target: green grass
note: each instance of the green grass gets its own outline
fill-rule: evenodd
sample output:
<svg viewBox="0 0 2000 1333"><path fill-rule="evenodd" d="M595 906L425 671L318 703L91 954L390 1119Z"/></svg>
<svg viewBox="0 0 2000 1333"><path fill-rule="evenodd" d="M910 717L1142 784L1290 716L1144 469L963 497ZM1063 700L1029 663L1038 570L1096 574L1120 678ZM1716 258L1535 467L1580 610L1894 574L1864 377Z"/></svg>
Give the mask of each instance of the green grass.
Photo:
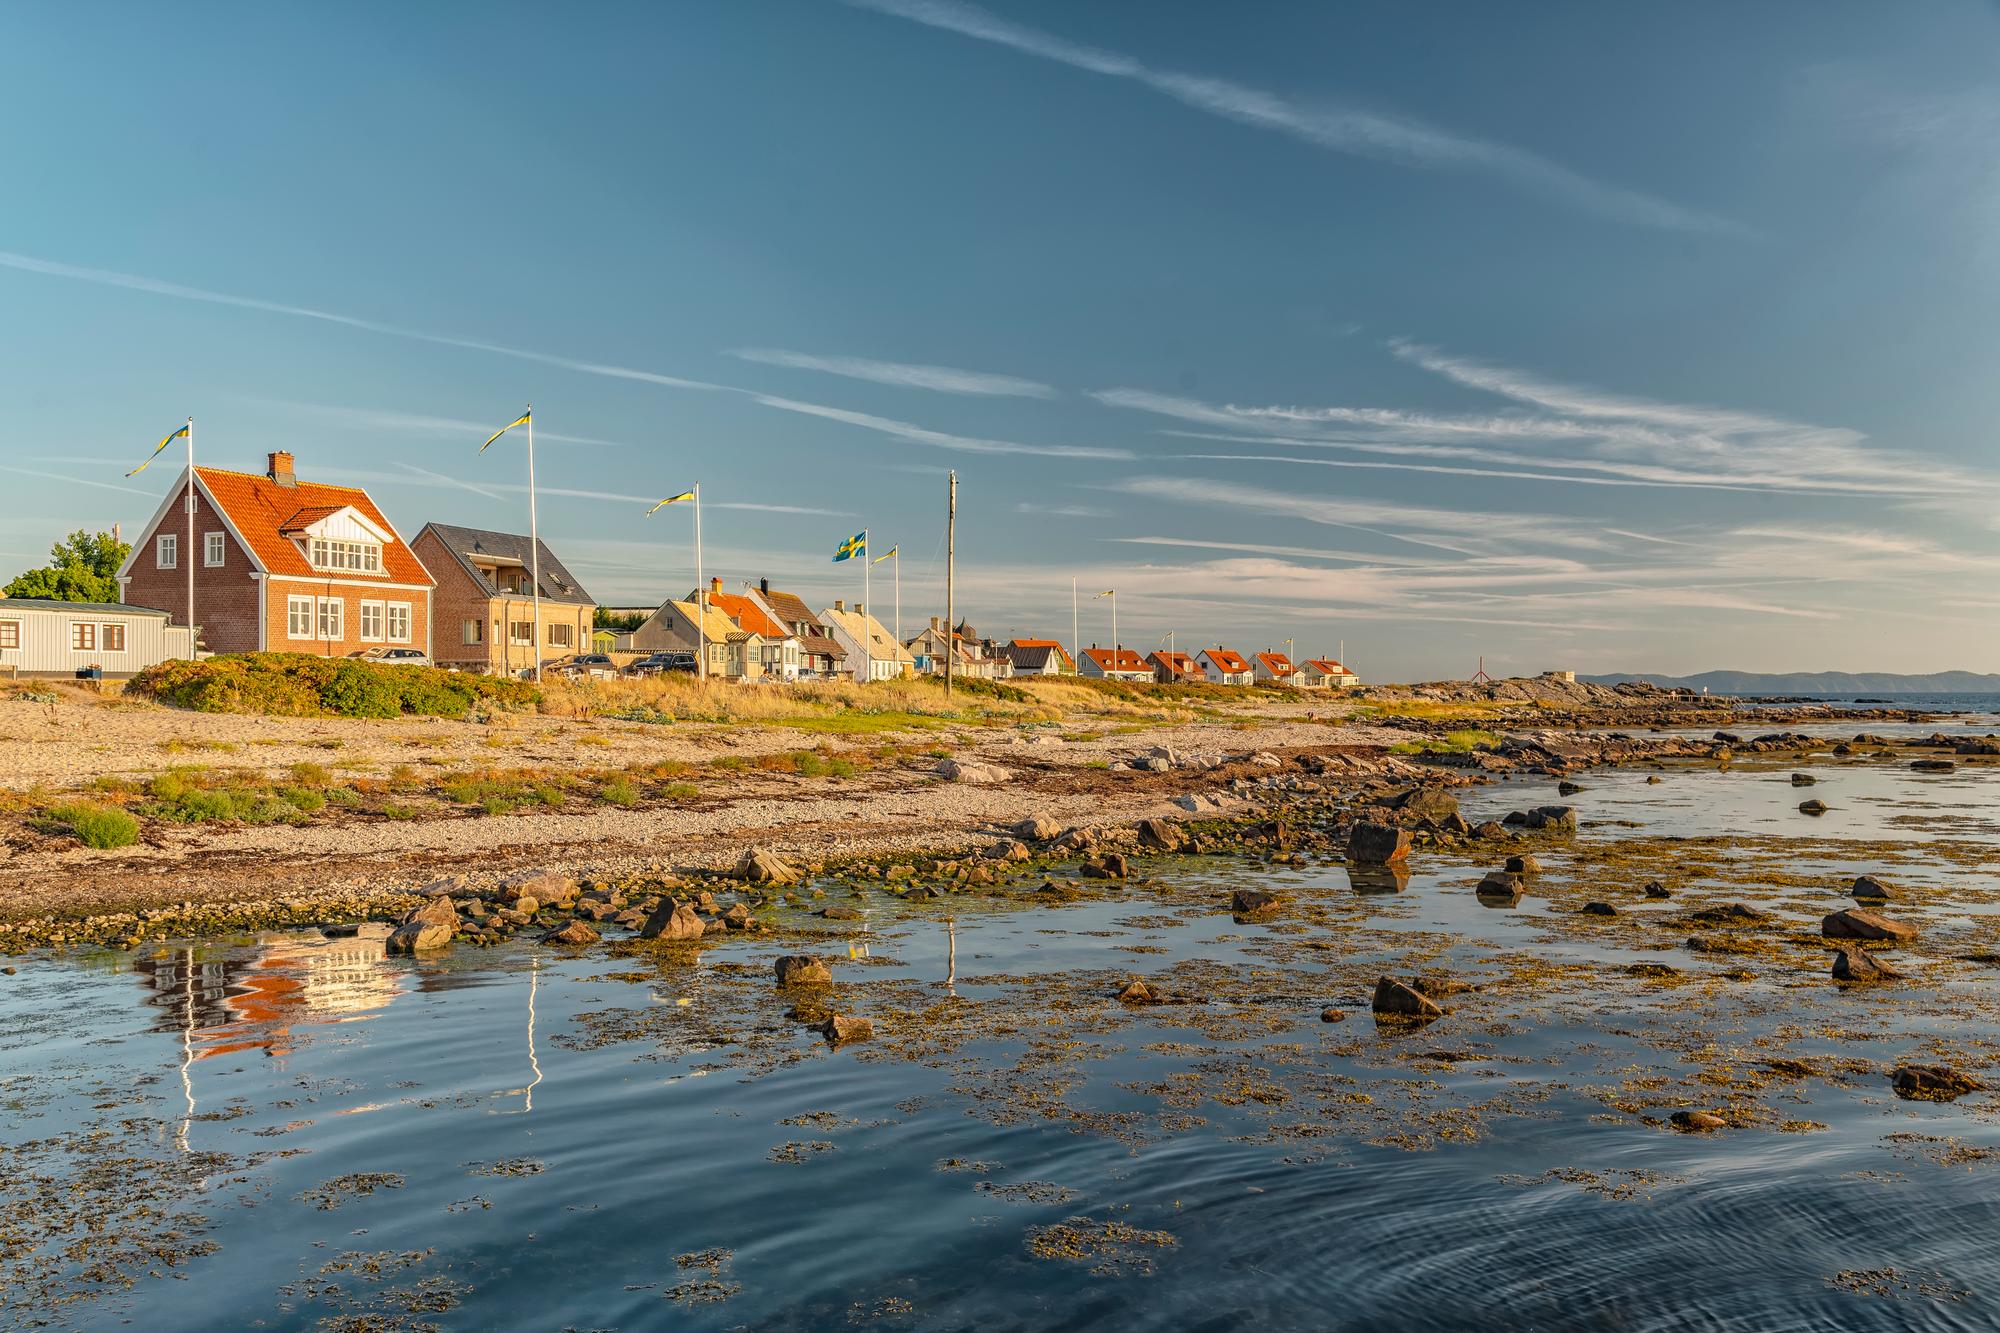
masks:
<svg viewBox="0 0 2000 1333"><path fill-rule="evenodd" d="M866 735L899 730L933 730L953 721L966 720L900 711L866 712L855 709L824 714L796 715L764 720L761 725L783 727L825 735Z"/></svg>
<svg viewBox="0 0 2000 1333"><path fill-rule="evenodd" d="M639 799L639 792L628 779L616 778L604 784L599 793L600 799L608 803L623 807L629 807L636 804Z"/></svg>
<svg viewBox="0 0 2000 1333"><path fill-rule="evenodd" d="M659 793L662 798L670 800L687 800L695 798L699 793L699 788L692 782L677 782L666 785Z"/></svg>
<svg viewBox="0 0 2000 1333"><path fill-rule="evenodd" d="M1420 742L1407 742L1391 747L1390 754L1441 753L1465 753L1482 744L1496 745L1503 739L1499 734L1489 731L1474 729L1448 731L1444 736L1431 738Z"/></svg>
<svg viewBox="0 0 2000 1333"><path fill-rule="evenodd" d="M48 812L48 820L74 835L88 847L104 850L128 846L138 841L140 827L136 819L122 810L81 802L69 802L51 808Z"/></svg>

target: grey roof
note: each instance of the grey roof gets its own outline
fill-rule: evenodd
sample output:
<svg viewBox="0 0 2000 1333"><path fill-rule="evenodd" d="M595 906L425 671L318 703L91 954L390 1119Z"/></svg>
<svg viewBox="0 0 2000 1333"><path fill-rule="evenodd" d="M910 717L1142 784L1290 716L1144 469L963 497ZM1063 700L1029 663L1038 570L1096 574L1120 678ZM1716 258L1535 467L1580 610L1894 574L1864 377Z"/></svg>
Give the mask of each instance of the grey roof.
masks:
<svg viewBox="0 0 2000 1333"><path fill-rule="evenodd" d="M469 557L477 553L520 562L524 569L530 565L530 545L528 536L461 527L432 522L424 529L434 533L471 577L495 596L501 595L498 589L484 578ZM594 601L544 542L539 542L541 586L540 595L544 600L577 605L595 605Z"/></svg>
<svg viewBox="0 0 2000 1333"><path fill-rule="evenodd" d="M1034 671L1044 670L1053 661L1059 665L1062 661L1061 650L1055 647L1041 646L1028 647L1010 644L1000 649L1001 653L1016 669Z"/></svg>
<svg viewBox="0 0 2000 1333"><path fill-rule="evenodd" d="M54 599L0 598L0 610L17 611L40 610L56 612L84 612L127 615L138 614L170 618L173 613L159 609L126 604L115 604L69 601Z"/></svg>

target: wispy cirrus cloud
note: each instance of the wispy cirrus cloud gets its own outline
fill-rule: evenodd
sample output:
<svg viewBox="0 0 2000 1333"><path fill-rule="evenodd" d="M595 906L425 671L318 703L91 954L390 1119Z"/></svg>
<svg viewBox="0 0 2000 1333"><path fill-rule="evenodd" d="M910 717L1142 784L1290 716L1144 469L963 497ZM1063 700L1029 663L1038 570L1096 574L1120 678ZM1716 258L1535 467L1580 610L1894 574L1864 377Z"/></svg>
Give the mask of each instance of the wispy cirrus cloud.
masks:
<svg viewBox="0 0 2000 1333"><path fill-rule="evenodd" d="M1001 46L1098 75L1132 81L1199 111L1296 139L1321 149L1418 168L1493 176L1613 220L1639 226L1685 232L1746 235L1751 231L1736 221L1637 190L1601 182L1529 150L1438 128L1415 118L1349 107L1309 106L1275 93L1218 78L1151 67L1131 55L1087 46L1012 21L963 0L847 0L852 5Z"/></svg>
<svg viewBox="0 0 2000 1333"><path fill-rule="evenodd" d="M1032 455L1080 459L1129 460L1135 456L1129 450L1089 446L1041 445L969 437L938 431L872 414L769 395L755 395L756 401L766 406L870 429L892 437L962 452L991 454Z"/></svg>
<svg viewBox="0 0 2000 1333"><path fill-rule="evenodd" d="M1058 393L1052 386L1020 377L940 366L869 359L850 356L817 355L776 349L747 348L730 350L729 355L742 360L762 364L813 371L894 386L917 388L958 395L1052 398Z"/></svg>
<svg viewBox="0 0 2000 1333"><path fill-rule="evenodd" d="M260 405L318 420L342 429L403 434L430 434L484 440L500 422L450 417L388 409L365 408L241 396L236 401ZM537 443L616 448L626 447L624 442L549 430L537 424Z"/></svg>

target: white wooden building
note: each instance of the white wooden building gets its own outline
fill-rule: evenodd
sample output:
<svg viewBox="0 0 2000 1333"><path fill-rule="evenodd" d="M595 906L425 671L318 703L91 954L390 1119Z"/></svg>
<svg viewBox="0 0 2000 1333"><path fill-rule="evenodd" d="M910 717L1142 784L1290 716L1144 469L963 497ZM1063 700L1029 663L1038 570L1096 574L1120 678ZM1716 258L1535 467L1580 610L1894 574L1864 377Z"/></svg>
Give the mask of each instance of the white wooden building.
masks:
<svg viewBox="0 0 2000 1333"><path fill-rule="evenodd" d="M0 598L0 677L73 678L95 666L105 678L123 679L163 660L193 657L192 637L185 626L169 626L170 612L123 604L87 603L37 599Z"/></svg>

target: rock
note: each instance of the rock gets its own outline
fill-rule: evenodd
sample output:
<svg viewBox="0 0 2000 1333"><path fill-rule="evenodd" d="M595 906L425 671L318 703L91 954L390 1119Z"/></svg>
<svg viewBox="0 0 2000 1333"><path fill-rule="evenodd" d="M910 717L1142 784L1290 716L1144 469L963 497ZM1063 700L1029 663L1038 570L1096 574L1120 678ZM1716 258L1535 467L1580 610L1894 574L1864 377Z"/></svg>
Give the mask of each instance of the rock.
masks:
<svg viewBox="0 0 2000 1333"><path fill-rule="evenodd" d="M1144 980L1134 979L1126 984L1114 997L1119 1001L1127 1004L1146 1005L1161 1003L1160 999Z"/></svg>
<svg viewBox="0 0 2000 1333"><path fill-rule="evenodd" d="M1691 912L1688 919L1701 925L1719 926L1740 926L1768 924L1772 919L1769 915L1740 903L1725 903L1714 907L1704 908Z"/></svg>
<svg viewBox="0 0 2000 1333"><path fill-rule="evenodd" d="M454 873L436 878L417 891L427 897L442 895L455 897L468 895L469 891L469 881L465 875Z"/></svg>
<svg viewBox="0 0 2000 1333"><path fill-rule="evenodd" d="M1411 876L1406 862L1396 862L1387 865L1375 866L1347 866L1347 873L1352 891L1362 895L1372 895L1400 893L1407 888Z"/></svg>
<svg viewBox="0 0 2000 1333"><path fill-rule="evenodd" d="M1790 776L1790 784L1794 787L1803 787L1815 785L1817 780L1813 775L1801 772L1793 772Z"/></svg>
<svg viewBox="0 0 2000 1333"><path fill-rule="evenodd" d="M1279 906L1279 899L1273 894L1259 890L1238 888L1232 893L1231 914L1239 918L1271 913Z"/></svg>
<svg viewBox="0 0 2000 1333"><path fill-rule="evenodd" d="M749 848L742 853L732 872L736 878L753 883L781 885L793 884L804 878L803 873L769 850L762 848Z"/></svg>
<svg viewBox="0 0 2000 1333"><path fill-rule="evenodd" d="M745 903L739 902L734 904L721 915L722 924L729 930L742 931L749 927L752 919L749 907Z"/></svg>
<svg viewBox="0 0 2000 1333"><path fill-rule="evenodd" d="M1473 835L1483 840L1493 841L1506 839L1510 836L1506 827L1501 822L1488 820L1481 823L1473 829Z"/></svg>
<svg viewBox="0 0 2000 1333"><path fill-rule="evenodd" d="M1618 915L1617 909L1609 903L1598 901L1592 901L1584 905L1580 910L1582 914L1608 917Z"/></svg>
<svg viewBox="0 0 2000 1333"><path fill-rule="evenodd" d="M1562 833L1574 833L1579 825L1575 807L1550 805L1534 808L1526 813L1525 822L1529 828L1539 830L1551 830Z"/></svg>
<svg viewBox="0 0 2000 1333"><path fill-rule="evenodd" d="M1831 974L1835 980L1862 983L1892 980L1900 978L1901 974L1875 959L1867 950L1858 949L1842 949L1837 951L1832 965Z"/></svg>
<svg viewBox="0 0 2000 1333"><path fill-rule="evenodd" d="M1131 761L1130 767L1137 770L1153 772L1170 772L1174 766L1168 759L1157 757L1147 757Z"/></svg>
<svg viewBox="0 0 2000 1333"><path fill-rule="evenodd" d="M1860 908L1849 908L1829 914L1822 920L1822 935L1828 938L1870 940L1907 941L1915 938L1918 932L1916 927L1869 910Z"/></svg>
<svg viewBox="0 0 2000 1333"><path fill-rule="evenodd" d="M1411 844L1411 836L1407 830L1377 823L1363 822L1355 825L1350 833L1347 856L1351 863L1363 865L1384 865L1406 861Z"/></svg>
<svg viewBox="0 0 2000 1333"><path fill-rule="evenodd" d="M1669 1121L1673 1128L1682 1132L1708 1132L1728 1127L1728 1120L1712 1112L1697 1110L1681 1110L1671 1114Z"/></svg>
<svg viewBox="0 0 2000 1333"><path fill-rule="evenodd" d="M705 932L705 925L692 904L669 899L663 901L640 928L638 934L641 939L659 939L671 942L699 940Z"/></svg>
<svg viewBox="0 0 2000 1333"><path fill-rule="evenodd" d="M1032 858L1032 852L1023 842L1009 839L999 842L988 848L985 853L986 859L1008 863L1024 862Z"/></svg>
<svg viewBox="0 0 2000 1333"><path fill-rule="evenodd" d="M549 869L537 869L510 876L500 881L495 894L501 902L516 906L518 910L531 911L535 909L519 907L520 899L532 898L537 905L567 905L575 900L579 891L577 882L571 877Z"/></svg>
<svg viewBox="0 0 2000 1333"><path fill-rule="evenodd" d="M948 781L976 784L991 784L1009 781L1012 775L1010 771L996 765L976 761L947 758L939 762L935 771Z"/></svg>
<svg viewBox="0 0 2000 1333"><path fill-rule="evenodd" d="M1456 798L1443 791L1432 788L1414 788L1388 801L1391 807L1413 818L1426 818L1440 821L1459 812L1459 806Z"/></svg>
<svg viewBox="0 0 2000 1333"><path fill-rule="evenodd" d="M1541 873L1542 867L1537 859L1528 853L1508 856L1504 867L1507 872L1517 875L1534 875Z"/></svg>
<svg viewBox="0 0 2000 1333"><path fill-rule="evenodd" d="M1648 775L1645 781L1647 785L1660 785L1663 780L1658 774Z"/></svg>
<svg viewBox="0 0 2000 1333"><path fill-rule="evenodd" d="M1893 1072L1893 1090L1897 1096L1909 1100L1948 1102L1971 1092L1982 1090L1983 1085L1957 1069L1941 1065L1904 1065Z"/></svg>
<svg viewBox="0 0 2000 1333"><path fill-rule="evenodd" d="M1928 758L1913 761L1910 766L1914 771L1929 772L1953 772L1956 767L1955 761L1940 759Z"/></svg>
<svg viewBox="0 0 2000 1333"><path fill-rule="evenodd" d="M1163 851L1176 851L1185 841L1185 835L1178 825L1158 818L1147 818L1138 824L1138 834L1141 845Z"/></svg>
<svg viewBox="0 0 2000 1333"><path fill-rule="evenodd" d="M1507 871L1496 871L1487 873L1475 887L1475 892L1482 896L1494 896L1519 897L1522 892L1522 881L1519 873Z"/></svg>
<svg viewBox="0 0 2000 1333"><path fill-rule="evenodd" d="M1817 799L1810 799L1801 803L1798 808L1801 813L1813 816L1823 815L1829 808L1825 802Z"/></svg>
<svg viewBox="0 0 2000 1333"><path fill-rule="evenodd" d="M386 939L385 950L392 954L407 954L443 948L449 945L454 933L454 927L430 921L412 920L401 925Z"/></svg>
<svg viewBox="0 0 2000 1333"><path fill-rule="evenodd" d="M597 931L587 924L579 920L572 920L568 924L543 935L541 942L569 946L585 946L598 942L600 937Z"/></svg>
<svg viewBox="0 0 2000 1333"><path fill-rule="evenodd" d="M1565 780L1558 783L1557 790L1560 796L1568 797L1582 792L1586 790L1582 785L1571 781Z"/></svg>
<svg viewBox="0 0 2000 1333"><path fill-rule="evenodd" d="M821 910L818 914L822 919L841 921L855 921L865 919L862 910L850 906L834 905Z"/></svg>
<svg viewBox="0 0 2000 1333"><path fill-rule="evenodd" d="M1346 1014L1341 1010L1334 1007L1322 1008L1320 1016L1321 1022L1330 1023L1344 1021Z"/></svg>
<svg viewBox="0 0 2000 1333"><path fill-rule="evenodd" d="M830 985L832 981L830 969L822 960L810 955L786 955L775 959L774 966L776 984L780 987L807 985Z"/></svg>
<svg viewBox="0 0 2000 1333"><path fill-rule="evenodd" d="M1432 1000L1416 989L1392 977L1384 976L1379 978L1372 1000L1372 1009L1376 1016L1402 1020L1427 1021L1443 1016L1444 1010Z"/></svg>
<svg viewBox="0 0 2000 1333"><path fill-rule="evenodd" d="M1864 900L1886 901L1891 895L1889 888L1885 883L1874 876L1864 874L1854 880L1850 888L1850 896Z"/></svg>
<svg viewBox="0 0 2000 1333"><path fill-rule="evenodd" d="M438 925L447 929L447 936L458 928L459 918L455 905L449 897L439 894L402 916L400 924L407 925L417 923Z"/></svg>
<svg viewBox="0 0 2000 1333"><path fill-rule="evenodd" d="M1123 854L1114 852L1103 854L1080 863L1080 873L1087 878L1123 879L1129 875L1129 862Z"/></svg>
<svg viewBox="0 0 2000 1333"><path fill-rule="evenodd" d="M829 1016L820 1029L831 1045L840 1045L850 1042L870 1040L873 1036L872 1022L868 1018L856 1015L845 1015L836 1013Z"/></svg>
<svg viewBox="0 0 2000 1333"><path fill-rule="evenodd" d="M1032 842L1045 842L1057 838L1062 833L1062 826L1054 820L1046 816L1038 815L1016 823L1011 830L1017 837Z"/></svg>
<svg viewBox="0 0 2000 1333"><path fill-rule="evenodd" d="M1715 741L1728 745L1742 745L1742 736L1725 731L1717 731L1712 735Z"/></svg>
<svg viewBox="0 0 2000 1333"><path fill-rule="evenodd" d="M510 909L501 909L510 912L524 919L531 916L540 909L541 903L531 895L524 894L517 898Z"/></svg>

